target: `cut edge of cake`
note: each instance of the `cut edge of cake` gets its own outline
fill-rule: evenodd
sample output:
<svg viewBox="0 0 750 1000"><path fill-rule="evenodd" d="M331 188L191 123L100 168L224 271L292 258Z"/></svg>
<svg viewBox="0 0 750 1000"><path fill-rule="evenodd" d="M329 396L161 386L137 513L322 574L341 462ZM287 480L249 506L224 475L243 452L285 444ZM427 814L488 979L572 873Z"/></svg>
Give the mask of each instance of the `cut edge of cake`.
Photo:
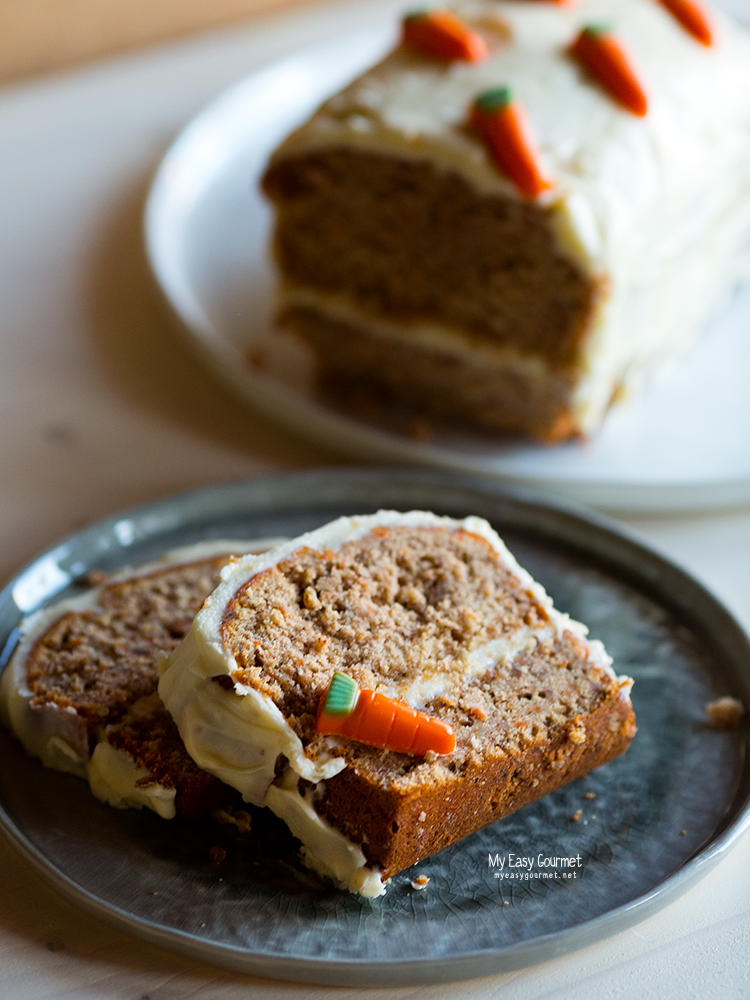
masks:
<svg viewBox="0 0 750 1000"><path fill-rule="evenodd" d="M264 181L265 192L278 209L274 252L280 276L278 324L307 345L322 388L347 409L374 386L386 400L413 401L421 417L465 421L506 433L520 432L549 442L596 432L613 401L632 395L656 367L694 344L716 298L738 280L736 257L750 230L750 117L741 95L750 85L750 34L721 11L711 12L716 44L702 46L665 7L650 0L584 0L574 5L456 2L451 9L488 42L489 55L481 62L443 61L403 44L325 103L273 153ZM450 204L449 178L477 195L465 205L472 216L493 202L499 215L525 210L550 230L544 242L591 286L588 305L562 337L549 315L534 326L550 332L550 348L533 349L514 339L544 295L544 284L532 283L522 309L503 316L503 304L488 294L479 325L457 320L447 294L464 270L449 265L463 239L461 220L444 247L436 234L410 262L397 255L419 229L413 220ZM526 110L544 163L556 186L534 199L524 197L499 167L468 119L473 100L486 89L508 84ZM577 31L589 24L608 24L631 55L650 102L646 117L631 114L569 55ZM408 167L402 188L408 194L442 184L443 196L424 211L416 195L388 217L388 191L377 190L365 206L346 206L340 190L349 178L352 198L393 165ZM430 295L401 294L407 277L424 272L427 283L437 256L448 261ZM516 254L521 275L533 270L535 248L522 244ZM295 230L300 196L314 190L317 202ZM569 358L556 363L552 350L564 340L572 345ZM552 304L566 291L565 282L550 283ZM377 225L359 236L361 219L372 215ZM386 246L389 228L396 236L376 261L373 248ZM386 261L395 255L392 284ZM514 398L513 407L499 405L504 397ZM309 236L318 227L317 249ZM333 161L349 158L340 170Z"/></svg>

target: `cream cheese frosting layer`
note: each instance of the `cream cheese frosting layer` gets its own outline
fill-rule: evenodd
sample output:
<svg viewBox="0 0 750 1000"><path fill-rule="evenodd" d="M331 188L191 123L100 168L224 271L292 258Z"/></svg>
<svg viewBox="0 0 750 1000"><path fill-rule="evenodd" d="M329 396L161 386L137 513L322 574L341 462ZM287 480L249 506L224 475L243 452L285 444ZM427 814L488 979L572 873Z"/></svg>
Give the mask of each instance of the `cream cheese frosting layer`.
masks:
<svg viewBox="0 0 750 1000"><path fill-rule="evenodd" d="M300 152L333 147L361 148L434 161L436 166L458 172L485 192L521 197L494 162L480 138L466 126L469 109L478 92L507 83L527 111L542 158L556 186L543 197L559 221L561 239L578 260L608 271L635 239L643 247L657 228L661 253L674 254L735 194L734 184L750 185L747 179L728 176L747 162L750 118L746 96L750 82L750 34L718 12L716 45L704 48L655 0L577 0L576 4L532 3L527 0L476 0L450 5L465 21L487 35L492 44L489 58L478 64L442 63L402 46L325 103L309 121L289 136L272 157L272 162ZM630 49L649 98L648 115L640 119L622 108L599 85L587 78L566 51L583 24L606 24ZM728 191L716 173L718 164L727 173ZM648 223L649 235L637 231L637 221Z"/></svg>
<svg viewBox="0 0 750 1000"><path fill-rule="evenodd" d="M138 767L131 755L103 740L96 745L86 768L86 772L92 794L102 801L117 808L138 808L147 807L165 819L175 818L176 813L175 800L176 788L167 788L151 780L151 774L147 768Z"/></svg>
<svg viewBox="0 0 750 1000"><path fill-rule="evenodd" d="M155 783L140 788L136 783L149 773L136 768L132 757L124 751L99 743L90 759L86 724L72 707L61 707L54 703L35 705L27 680L27 661L37 640L58 620L71 612L98 611L104 590L113 584L146 577L164 570L231 553L243 553L260 550L278 543L279 538L258 541L234 540L205 541L171 550L158 559L139 567L125 569L107 578L104 583L75 598L61 602L32 614L22 621L20 641L0 679L0 719L11 729L30 755L38 757L46 767L74 774L88 780L95 796L116 805L146 805L164 817L169 810L167 802L174 799L174 790L165 789Z"/></svg>
<svg viewBox="0 0 750 1000"><path fill-rule="evenodd" d="M323 785L314 786L314 791L301 788L297 776L288 768L280 780L269 787L266 802L267 806L286 823L290 830L303 844L302 856L308 867L331 879L340 885L367 898L382 896L386 890L378 870L367 866L365 857L360 849L316 812L312 799L323 791Z"/></svg>
<svg viewBox="0 0 750 1000"><path fill-rule="evenodd" d="M480 64L442 63L402 46L330 100L278 148L271 161L328 148L346 148L427 161L439 169L458 173L483 193L522 197L493 161L480 137L466 126L468 110L478 92L508 83L528 114L543 163L555 186L538 200L549 213L560 247L590 275L607 279L609 293L600 297L580 364L581 379L574 402L583 432L599 426L616 386L637 386L644 373L664 358L687 348L698 336L716 299L739 279L750 224L750 34L721 13L715 13L716 39L712 47L701 46L657 0L582 0L566 5L518 0L470 0L450 6L490 41L490 57ZM641 119L621 107L565 53L582 26L589 23L609 25L631 52L649 99L648 115Z"/></svg>
<svg viewBox="0 0 750 1000"><path fill-rule="evenodd" d="M221 640L208 636L218 636L223 610L214 600L223 583L200 611L201 625L196 625L198 617L180 646L162 662L159 695L175 721L188 753L199 767L240 791L245 800L258 806L265 805L268 788L276 775L276 760L281 755L287 757L298 776L314 783L332 776L345 767L345 761L333 753L326 759L311 760L305 755L302 743L271 699L250 687L234 682L232 690L226 690L212 678L230 674L238 667L232 655L222 647Z"/></svg>
<svg viewBox="0 0 750 1000"><path fill-rule="evenodd" d="M547 612L548 622L535 629L523 627L511 635L488 643L468 655L464 666L467 678L479 677L497 663L513 660L521 651L539 643L549 642L562 633L572 633L585 645L590 660L614 678L611 661L600 642L586 640L587 628L556 610L543 588L521 567L486 520L475 517L458 520L421 511L407 512L381 511L373 515L342 518L262 554L235 559L221 571L222 582L204 604L182 644L162 661L159 694L177 725L188 752L199 766L240 791L247 801L272 808L304 843L307 862L320 870L331 872L354 892L375 893L376 885L368 881L370 869L360 849L318 817L310 801L295 787L301 778L316 784L344 769L345 761L336 755L336 740L331 740L329 752L313 760L306 756L303 745L270 697L236 681L226 686L215 681L216 677L231 676L239 668L232 649L223 641L221 628L224 615L236 595L252 578L303 549L338 551L345 543L365 537L378 527L438 527L453 531L466 531L486 539L502 564ZM408 685L383 682L378 689L417 708L451 687L451 675L437 670ZM289 761L280 783L275 768L280 753ZM622 698L629 700L630 678L618 678Z"/></svg>

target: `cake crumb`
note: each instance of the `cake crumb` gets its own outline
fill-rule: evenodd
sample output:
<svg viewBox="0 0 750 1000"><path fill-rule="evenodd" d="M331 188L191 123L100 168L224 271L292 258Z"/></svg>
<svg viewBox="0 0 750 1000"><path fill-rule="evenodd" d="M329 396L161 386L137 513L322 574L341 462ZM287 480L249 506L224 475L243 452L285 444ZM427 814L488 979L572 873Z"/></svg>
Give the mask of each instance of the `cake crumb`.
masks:
<svg viewBox="0 0 750 1000"><path fill-rule="evenodd" d="M226 850L219 846L214 846L209 850L209 854L212 861L218 863L224 861L226 858Z"/></svg>
<svg viewBox="0 0 750 1000"><path fill-rule="evenodd" d="M580 717L581 716L576 716L568 730L568 739L572 742L578 744L582 744L586 742L587 737L586 728Z"/></svg>
<svg viewBox="0 0 750 1000"><path fill-rule="evenodd" d="M680 836L686 836L687 831L685 830L687 829L684 829L680 831Z"/></svg>
<svg viewBox="0 0 750 1000"><path fill-rule="evenodd" d="M596 797L596 793L589 791L584 794L584 799L589 800L593 799Z"/></svg>
<svg viewBox="0 0 750 1000"><path fill-rule="evenodd" d="M213 818L223 825L230 825L235 826L241 833L249 833L251 830L251 817L250 813L244 810L230 808L228 807L220 809L213 813Z"/></svg>
<svg viewBox="0 0 750 1000"><path fill-rule="evenodd" d="M581 820L582 816L582 810L578 809L573 815L571 818L571 822L578 822Z"/></svg>
<svg viewBox="0 0 750 1000"><path fill-rule="evenodd" d="M423 874L421 874L411 881L410 885L414 890L418 891L422 890L426 887L430 880L431 879Z"/></svg>
<svg viewBox="0 0 750 1000"><path fill-rule="evenodd" d="M706 714L709 725L718 729L733 729L737 728L744 713L744 706L739 700L729 696L725 696L710 702L706 703Z"/></svg>
<svg viewBox="0 0 750 1000"><path fill-rule="evenodd" d="M321 602L316 591L312 586L307 586L302 594L304 606L309 610L318 610L321 606Z"/></svg>

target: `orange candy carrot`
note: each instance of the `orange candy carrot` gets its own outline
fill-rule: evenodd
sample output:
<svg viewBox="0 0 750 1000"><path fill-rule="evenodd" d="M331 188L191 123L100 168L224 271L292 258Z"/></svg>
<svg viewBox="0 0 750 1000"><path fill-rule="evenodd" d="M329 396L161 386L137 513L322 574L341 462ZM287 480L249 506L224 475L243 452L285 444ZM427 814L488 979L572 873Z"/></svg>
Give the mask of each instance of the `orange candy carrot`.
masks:
<svg viewBox="0 0 750 1000"><path fill-rule="evenodd" d="M326 692L321 699L317 715L316 730L321 733L343 735L366 744L399 752L423 756L430 750L442 755L451 753L455 748L455 735L450 725L372 690L361 690L353 679L336 670Z"/></svg>
<svg viewBox="0 0 750 1000"><path fill-rule="evenodd" d="M589 25L582 30L569 51L602 85L618 103L634 114L643 117L647 111L647 98L630 57L620 42L604 27Z"/></svg>
<svg viewBox="0 0 750 1000"><path fill-rule="evenodd" d="M705 46L711 46L713 42L713 31L709 15L705 8L695 0L660 0L661 4L669 11L682 26L686 30Z"/></svg>
<svg viewBox="0 0 750 1000"><path fill-rule="evenodd" d="M523 108L514 101L509 87L501 87L481 93L476 99L471 110L470 122L480 133L498 165L523 193L532 198L553 186L543 171L527 118Z"/></svg>
<svg viewBox="0 0 750 1000"><path fill-rule="evenodd" d="M402 39L404 44L417 48L426 54L444 61L458 60L476 63L485 59L490 52L483 36L461 20L453 13L444 9L417 11L404 17Z"/></svg>

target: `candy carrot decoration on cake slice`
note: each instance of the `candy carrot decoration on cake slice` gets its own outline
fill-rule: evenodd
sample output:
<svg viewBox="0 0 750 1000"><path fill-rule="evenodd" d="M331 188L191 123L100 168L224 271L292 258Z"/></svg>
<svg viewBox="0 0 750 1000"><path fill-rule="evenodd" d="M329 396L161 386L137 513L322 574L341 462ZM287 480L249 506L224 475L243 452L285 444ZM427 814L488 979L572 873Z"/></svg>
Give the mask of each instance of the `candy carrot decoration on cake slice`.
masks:
<svg viewBox="0 0 750 1000"><path fill-rule="evenodd" d="M456 60L477 63L485 59L489 53L488 45L482 35L445 8L412 12L404 17L402 38L403 43L442 61L452 61Z"/></svg>
<svg viewBox="0 0 750 1000"><path fill-rule="evenodd" d="M540 160L526 115L521 105L514 101L511 88L504 86L481 93L475 100L470 115L470 122L481 134L493 157L502 170L524 194L534 197L553 186L540 165Z"/></svg>
<svg viewBox="0 0 750 1000"><path fill-rule="evenodd" d="M705 46L711 46L713 42L713 30L708 12L697 0L660 0L661 4L670 12L683 28Z"/></svg>
<svg viewBox="0 0 750 1000"><path fill-rule="evenodd" d="M631 59L621 42L605 27L597 25L587 25L581 32L569 50L572 56L599 81L615 100L632 113L639 116L645 116L647 109L647 98Z"/></svg>
<svg viewBox="0 0 750 1000"><path fill-rule="evenodd" d="M319 706L315 728L319 733L342 735L366 744L403 753L424 756L429 750L441 755L450 754L455 748L455 735L450 725L372 690L362 690L351 677L336 670Z"/></svg>

